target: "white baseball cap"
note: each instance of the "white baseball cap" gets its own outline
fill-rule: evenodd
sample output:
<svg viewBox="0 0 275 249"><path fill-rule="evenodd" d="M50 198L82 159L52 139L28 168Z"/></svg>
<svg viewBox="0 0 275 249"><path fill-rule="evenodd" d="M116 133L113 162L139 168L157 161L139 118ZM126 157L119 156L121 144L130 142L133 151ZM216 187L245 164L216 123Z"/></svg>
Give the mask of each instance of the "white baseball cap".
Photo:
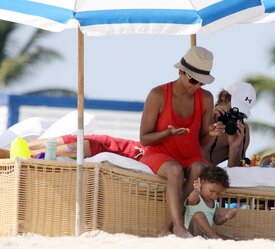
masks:
<svg viewBox="0 0 275 249"><path fill-rule="evenodd" d="M250 83L242 82L235 82L225 90L231 95L231 106L232 108L236 107L240 110L238 111L243 113L248 117L249 117L251 108L256 104L256 94L255 90L251 84Z"/></svg>

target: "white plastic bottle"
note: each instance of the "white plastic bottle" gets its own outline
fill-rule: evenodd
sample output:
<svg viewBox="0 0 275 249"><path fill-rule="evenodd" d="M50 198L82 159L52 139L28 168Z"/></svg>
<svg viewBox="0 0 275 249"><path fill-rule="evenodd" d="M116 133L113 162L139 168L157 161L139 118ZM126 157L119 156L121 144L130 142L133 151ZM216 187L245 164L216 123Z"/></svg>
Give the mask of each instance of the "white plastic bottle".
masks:
<svg viewBox="0 0 275 249"><path fill-rule="evenodd" d="M57 145L56 138L48 138L46 143L45 156L45 160L56 160L56 153Z"/></svg>

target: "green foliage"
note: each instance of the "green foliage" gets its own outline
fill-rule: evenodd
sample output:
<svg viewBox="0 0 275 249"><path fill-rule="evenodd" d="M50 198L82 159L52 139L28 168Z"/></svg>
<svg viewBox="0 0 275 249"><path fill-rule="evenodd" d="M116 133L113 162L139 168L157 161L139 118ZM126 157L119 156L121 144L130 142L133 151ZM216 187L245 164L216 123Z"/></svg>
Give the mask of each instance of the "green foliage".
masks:
<svg viewBox="0 0 275 249"><path fill-rule="evenodd" d="M248 123L250 128L255 131L258 132L264 133L269 135L271 139L272 138L275 138L275 125L264 122L256 121L249 121L246 123Z"/></svg>
<svg viewBox="0 0 275 249"><path fill-rule="evenodd" d="M257 96L257 100L262 99L265 101L269 102L271 107L275 110L275 78L269 77L271 76L259 75L252 75L248 77L244 80L251 83L255 89ZM250 127L253 131L262 133L263 134L268 134L271 139L274 139L275 135L275 128L274 124L269 124L267 119L267 122L260 122L252 121L248 122ZM273 151L274 154L274 148L275 144L270 147L264 150L257 153L258 154L267 154ZM275 45L271 50L271 60L270 60L272 64L275 64Z"/></svg>
<svg viewBox="0 0 275 249"><path fill-rule="evenodd" d="M271 77L263 75L253 75L255 76L251 76L244 80L251 83L255 89L257 96L258 99L264 99L270 102L275 111L275 104L274 106L275 100L275 79Z"/></svg>
<svg viewBox="0 0 275 249"><path fill-rule="evenodd" d="M39 42L43 37L51 34L50 32L36 29L28 37L24 37L25 41L23 44L23 42L15 41L13 38L14 33L23 26L18 24L13 23L4 21L0 21L0 84L5 85L5 86L10 84L15 83L21 78L29 75L36 72L36 66L47 63L55 59L62 59L62 56L52 49L47 48L40 45L39 46Z"/></svg>
<svg viewBox="0 0 275 249"><path fill-rule="evenodd" d="M275 64L275 48L274 46L271 50L271 64Z"/></svg>
<svg viewBox="0 0 275 249"><path fill-rule="evenodd" d="M45 88L43 89L26 92L25 95L36 95L34 96L41 95L53 97L65 97L63 96L70 97L76 97L77 95L77 91L72 90L68 89L58 88Z"/></svg>

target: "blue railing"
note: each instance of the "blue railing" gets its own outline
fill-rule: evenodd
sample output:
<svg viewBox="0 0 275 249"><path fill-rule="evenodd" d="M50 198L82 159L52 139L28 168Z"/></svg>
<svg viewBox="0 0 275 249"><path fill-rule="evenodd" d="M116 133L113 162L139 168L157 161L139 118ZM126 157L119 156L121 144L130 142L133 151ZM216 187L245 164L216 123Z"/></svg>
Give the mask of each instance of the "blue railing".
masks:
<svg viewBox="0 0 275 249"><path fill-rule="evenodd" d="M77 108L77 97L51 97L40 95L42 96L24 95L0 95L0 105L5 105L8 109L8 115L7 128L13 125L19 121L19 109L21 105L28 106L41 106L54 107L73 108ZM85 109L104 110L124 111L128 111L139 112L143 110L144 103L136 101L124 101L104 100L88 99L84 99L84 105Z"/></svg>

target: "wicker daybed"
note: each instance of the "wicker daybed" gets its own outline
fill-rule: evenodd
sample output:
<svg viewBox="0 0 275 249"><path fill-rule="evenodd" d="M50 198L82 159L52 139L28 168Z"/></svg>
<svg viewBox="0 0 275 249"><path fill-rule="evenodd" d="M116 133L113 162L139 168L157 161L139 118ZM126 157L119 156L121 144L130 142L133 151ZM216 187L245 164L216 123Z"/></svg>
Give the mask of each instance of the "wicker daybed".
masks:
<svg viewBox="0 0 275 249"><path fill-rule="evenodd" d="M223 207L226 202L227 207L231 205L229 204L235 203L237 207L237 216L223 225L217 227L219 232L225 234L229 234L236 238L243 239L247 239L262 238L275 240L275 209L274 211L275 203L275 187L259 186L260 187L240 188L230 188L226 190L224 194L220 198L220 203ZM225 208L221 208L222 212L226 212L228 210Z"/></svg>
<svg viewBox="0 0 275 249"><path fill-rule="evenodd" d="M75 227L75 203L76 181L76 163L72 162L37 160L39 159L18 159L14 160L0 159L0 203L1 207L0 218L0 235L11 235L27 233L35 233L52 236L74 235ZM153 175L122 169L107 163L85 163L83 171L83 207L82 211L83 221L82 232L98 229L113 233L122 232L143 236L155 236L163 224L165 215L165 180Z"/></svg>
<svg viewBox="0 0 275 249"><path fill-rule="evenodd" d="M0 218L0 235L14 235L28 233L36 233L49 236L55 236L74 235L75 225L76 162L52 161L16 158L18 159L0 159L0 203L1 207ZM83 219L82 232L90 231L97 229L112 233L122 232L142 236L156 236L164 224L165 218L165 201L166 181L158 176L136 171L121 168L107 162L101 163L85 163L83 171L83 202L82 213ZM240 189L229 188L219 200L222 207L225 203L236 202L238 206L237 218L230 221L224 225L218 227L220 233L230 234L241 239L266 238L275 239L275 212L269 210L272 201L274 207L275 194L274 190ZM245 203L247 209L238 209ZM260 210L260 204L263 205L264 210ZM221 211L227 211L223 207Z"/></svg>

